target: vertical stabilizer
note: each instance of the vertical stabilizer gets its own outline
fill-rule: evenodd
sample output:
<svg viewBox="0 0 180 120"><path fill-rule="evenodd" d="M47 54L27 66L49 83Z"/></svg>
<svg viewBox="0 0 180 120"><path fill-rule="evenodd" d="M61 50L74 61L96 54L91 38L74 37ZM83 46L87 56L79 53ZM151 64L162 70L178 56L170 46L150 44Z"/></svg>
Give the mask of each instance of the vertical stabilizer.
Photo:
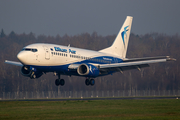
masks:
<svg viewBox="0 0 180 120"><path fill-rule="evenodd" d="M129 16L127 16L127 17L117 36L112 45L109 47L99 51L100 52L108 53L111 54L124 58L126 57L126 54L128 45L129 39L131 28L133 17Z"/></svg>

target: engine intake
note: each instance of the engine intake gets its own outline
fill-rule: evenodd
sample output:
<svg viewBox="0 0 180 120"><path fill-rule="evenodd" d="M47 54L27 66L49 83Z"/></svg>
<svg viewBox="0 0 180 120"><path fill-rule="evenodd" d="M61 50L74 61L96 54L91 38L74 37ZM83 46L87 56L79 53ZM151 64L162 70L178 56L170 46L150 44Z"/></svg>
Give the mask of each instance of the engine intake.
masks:
<svg viewBox="0 0 180 120"><path fill-rule="evenodd" d="M32 74L32 71L31 71L29 66L23 66L21 69L21 74L25 76L29 76L28 77Z"/></svg>
<svg viewBox="0 0 180 120"><path fill-rule="evenodd" d="M36 68L32 68L29 66L23 66L21 69L21 73L23 76L30 77L32 79L38 78L42 76L44 74L42 72L35 69ZM33 69L33 70L32 71L32 69Z"/></svg>
<svg viewBox="0 0 180 120"><path fill-rule="evenodd" d="M96 67L90 64L82 64L78 67L77 71L79 75L90 77L97 77L99 74L99 69Z"/></svg>

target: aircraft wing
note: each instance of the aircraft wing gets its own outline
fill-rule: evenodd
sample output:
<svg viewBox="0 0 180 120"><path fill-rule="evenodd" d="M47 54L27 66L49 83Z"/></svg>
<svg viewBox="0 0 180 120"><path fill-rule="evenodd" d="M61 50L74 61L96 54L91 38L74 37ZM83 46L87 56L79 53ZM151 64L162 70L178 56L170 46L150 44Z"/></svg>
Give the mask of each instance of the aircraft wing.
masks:
<svg viewBox="0 0 180 120"><path fill-rule="evenodd" d="M5 63L18 66L23 66L23 64L19 62L11 61L5 60Z"/></svg>
<svg viewBox="0 0 180 120"><path fill-rule="evenodd" d="M152 57L138 58L128 59L124 59L122 63L106 64L99 65L99 69L101 72L116 71L121 71L121 72L125 70L135 69L139 69L140 71L140 68L147 67L149 67L149 64L154 63L163 62L176 60L173 58L168 57L170 56L161 56L159 57Z"/></svg>

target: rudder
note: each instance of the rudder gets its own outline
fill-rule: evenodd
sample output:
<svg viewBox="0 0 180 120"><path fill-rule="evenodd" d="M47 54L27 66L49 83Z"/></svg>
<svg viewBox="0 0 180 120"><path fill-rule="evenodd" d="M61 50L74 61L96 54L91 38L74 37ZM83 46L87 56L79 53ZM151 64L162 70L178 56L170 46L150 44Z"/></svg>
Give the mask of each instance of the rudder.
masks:
<svg viewBox="0 0 180 120"><path fill-rule="evenodd" d="M124 58L126 57L126 54L128 45L129 39L131 28L133 17L129 16L127 16L125 21L118 34L112 45L109 47L99 51L100 52L108 53L111 54Z"/></svg>

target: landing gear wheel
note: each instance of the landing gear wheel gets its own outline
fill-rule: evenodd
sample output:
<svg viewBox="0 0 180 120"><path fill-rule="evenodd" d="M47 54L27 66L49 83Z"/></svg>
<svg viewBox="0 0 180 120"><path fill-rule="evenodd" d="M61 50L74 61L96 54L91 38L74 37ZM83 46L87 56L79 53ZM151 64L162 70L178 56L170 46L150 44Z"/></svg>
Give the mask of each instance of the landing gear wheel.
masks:
<svg viewBox="0 0 180 120"><path fill-rule="evenodd" d="M89 79L86 79L85 82L86 85L88 86L90 83Z"/></svg>
<svg viewBox="0 0 180 120"><path fill-rule="evenodd" d="M63 86L65 83L64 79L61 79L60 81L60 85Z"/></svg>
<svg viewBox="0 0 180 120"><path fill-rule="evenodd" d="M31 79L35 79L36 77L36 75L34 74L30 76Z"/></svg>
<svg viewBox="0 0 180 120"><path fill-rule="evenodd" d="M60 80L58 79L55 80L55 85L58 86L60 85Z"/></svg>
<svg viewBox="0 0 180 120"><path fill-rule="evenodd" d="M91 79L89 83L91 84L92 87L95 83L95 80L93 79Z"/></svg>

